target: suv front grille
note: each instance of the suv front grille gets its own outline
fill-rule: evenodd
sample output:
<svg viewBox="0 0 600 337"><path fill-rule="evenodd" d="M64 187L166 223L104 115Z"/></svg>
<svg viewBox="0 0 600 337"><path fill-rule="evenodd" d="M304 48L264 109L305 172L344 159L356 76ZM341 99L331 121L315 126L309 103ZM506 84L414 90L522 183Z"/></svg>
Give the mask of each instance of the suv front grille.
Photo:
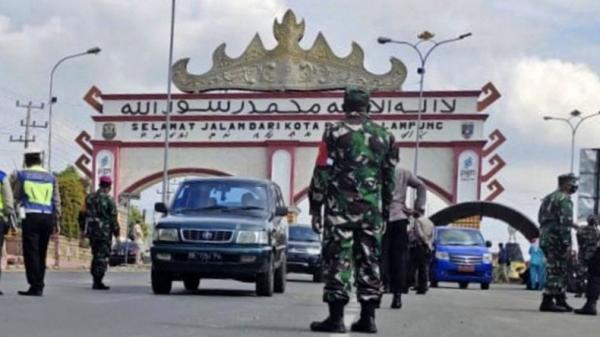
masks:
<svg viewBox="0 0 600 337"><path fill-rule="evenodd" d="M192 229L182 229L181 232L183 241L188 242L193 242L216 243L226 243L231 241L233 236L233 231L225 230L214 230Z"/></svg>
<svg viewBox="0 0 600 337"><path fill-rule="evenodd" d="M480 256L466 255L455 255L451 254L450 257L450 262L457 264L464 265L477 265L482 263L482 257Z"/></svg>

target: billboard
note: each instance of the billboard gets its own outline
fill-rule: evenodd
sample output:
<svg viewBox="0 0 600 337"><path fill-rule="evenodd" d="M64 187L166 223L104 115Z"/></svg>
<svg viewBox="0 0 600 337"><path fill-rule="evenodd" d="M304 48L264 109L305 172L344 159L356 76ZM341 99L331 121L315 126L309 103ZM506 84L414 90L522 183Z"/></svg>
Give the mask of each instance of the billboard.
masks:
<svg viewBox="0 0 600 337"><path fill-rule="evenodd" d="M600 149L582 149L580 153L580 170L579 174L580 178L580 184L578 192L578 221L585 221L588 216L592 214L599 214L600 202Z"/></svg>

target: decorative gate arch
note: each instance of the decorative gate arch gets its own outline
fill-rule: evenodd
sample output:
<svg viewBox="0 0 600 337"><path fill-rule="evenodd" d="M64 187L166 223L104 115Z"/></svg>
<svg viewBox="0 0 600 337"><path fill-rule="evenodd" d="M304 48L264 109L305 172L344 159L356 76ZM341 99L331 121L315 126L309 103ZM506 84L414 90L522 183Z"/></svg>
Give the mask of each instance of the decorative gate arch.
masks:
<svg viewBox="0 0 600 337"><path fill-rule="evenodd" d="M488 115L483 111L501 96L491 82L476 90L423 92L422 110L418 111L419 92L402 92L402 85L406 77L406 68L400 60L392 57L390 70L384 74L373 74L364 68L364 50L354 42L351 53L343 58L336 55L320 32L310 49L304 49L299 44L305 32L305 22L297 20L292 11L287 11L282 20L274 22L273 31L277 44L273 50L266 49L258 35L254 37L244 52L237 58L228 57L224 43L213 52L213 68L203 75L190 74L187 69L188 59L178 60L173 66L173 84L184 93L173 93L171 123L166 124L167 94L106 94L92 86L84 100L97 112L92 117L95 126L92 134L82 133L76 140L85 152L75 165L93 179L106 174L113 178L115 198L124 192L136 192L159 180L162 175L164 137L170 138L170 174L205 173L209 171L221 175L240 175L273 180L280 185L287 201L291 203L302 198L304 189L309 183L322 134L327 123L338 121L344 116L341 106L344 88L350 85L371 89L371 118L385 127L395 136L404 167L412 167L416 136L420 137L420 173L430 190L449 203L481 199L481 186L486 185L491 192L484 199L492 200L504 190L494 176L504 165L504 161L494 152L506 140L497 129L487 138L484 128ZM489 172L482 172L484 158L490 165ZM418 113L422 122L417 126Z"/></svg>
<svg viewBox="0 0 600 337"><path fill-rule="evenodd" d="M524 235L529 240L539 236L539 230L535 223L526 216L514 209L497 203L489 202L466 202L450 206L434 214L430 218L436 226L444 226L458 220L473 216L489 217L503 221Z"/></svg>

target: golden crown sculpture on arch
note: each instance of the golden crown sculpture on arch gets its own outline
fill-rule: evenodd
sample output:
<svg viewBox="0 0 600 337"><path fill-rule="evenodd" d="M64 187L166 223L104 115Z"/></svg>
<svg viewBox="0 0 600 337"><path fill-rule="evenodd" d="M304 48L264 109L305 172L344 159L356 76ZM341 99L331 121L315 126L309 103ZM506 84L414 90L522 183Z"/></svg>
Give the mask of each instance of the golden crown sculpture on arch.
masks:
<svg viewBox="0 0 600 337"><path fill-rule="evenodd" d="M364 66L364 50L353 41L351 53L345 57L337 57L320 31L311 48L305 51L299 44L305 32L305 20L298 23L292 10L287 10L280 24L275 18L273 29L274 36L278 44L274 49L266 50L258 32L240 57L234 59L225 54L226 43L221 44L213 53L213 67L207 72L200 75L190 74L187 70L189 58L180 59L173 66L173 82L178 89L184 92L193 93L215 90L282 91L313 91L342 89L349 86L361 87L373 91L400 91L406 76L406 65L396 58L391 57L391 70L381 75L370 73Z"/></svg>

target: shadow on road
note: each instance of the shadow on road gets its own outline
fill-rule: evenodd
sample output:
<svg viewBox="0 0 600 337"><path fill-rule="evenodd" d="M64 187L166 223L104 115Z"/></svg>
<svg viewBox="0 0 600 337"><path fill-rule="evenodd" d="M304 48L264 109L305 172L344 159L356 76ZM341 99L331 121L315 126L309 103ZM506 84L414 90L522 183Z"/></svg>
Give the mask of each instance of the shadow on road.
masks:
<svg viewBox="0 0 600 337"><path fill-rule="evenodd" d="M250 290L228 289L198 289L200 290L192 291L184 290L171 292L171 295L182 296L213 296L218 297L216 296L225 297L255 297L255 291Z"/></svg>

